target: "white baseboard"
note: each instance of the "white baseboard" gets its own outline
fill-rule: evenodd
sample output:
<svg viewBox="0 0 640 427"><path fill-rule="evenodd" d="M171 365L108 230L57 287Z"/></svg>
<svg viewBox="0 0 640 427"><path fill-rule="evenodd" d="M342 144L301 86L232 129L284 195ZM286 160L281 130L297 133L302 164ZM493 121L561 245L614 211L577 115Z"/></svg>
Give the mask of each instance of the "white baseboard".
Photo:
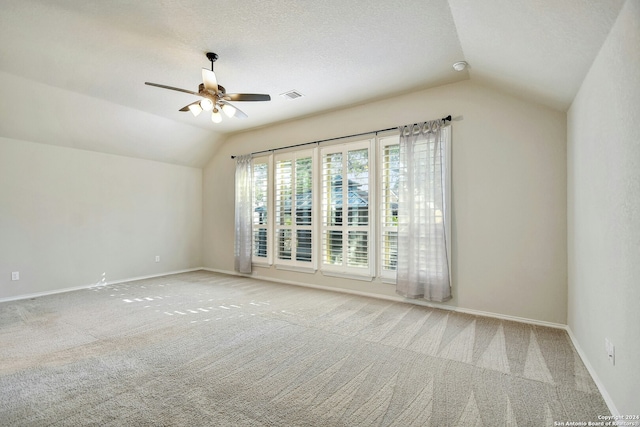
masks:
<svg viewBox="0 0 640 427"><path fill-rule="evenodd" d="M609 409L612 415L617 416L621 416L621 414L616 407L608 392L599 378L594 368L593 368L581 347L577 339L568 325L565 328L575 348L588 371L595 383L598 389Z"/></svg>
<svg viewBox="0 0 640 427"><path fill-rule="evenodd" d="M401 302L453 311L477 316L489 317L535 325L560 329L566 329L566 325L557 323L513 316L496 313L458 307L442 304L434 304L425 300L405 298L398 295L386 295L368 292L328 286L310 284L302 282L292 281L260 276L255 276L248 274L243 274L233 271L223 270L217 269L203 268L203 270L225 274L252 278L272 282L299 286L317 289L332 291L387 300L397 302Z"/></svg>
<svg viewBox="0 0 640 427"><path fill-rule="evenodd" d="M167 272L156 274L116 280L112 281L108 281L73 287L52 290L48 291L26 294L22 294L10 297L0 298L0 303L5 302L27 299L62 293L86 289L101 286L123 283L158 277L195 271L203 270L203 268L196 268L174 271Z"/></svg>

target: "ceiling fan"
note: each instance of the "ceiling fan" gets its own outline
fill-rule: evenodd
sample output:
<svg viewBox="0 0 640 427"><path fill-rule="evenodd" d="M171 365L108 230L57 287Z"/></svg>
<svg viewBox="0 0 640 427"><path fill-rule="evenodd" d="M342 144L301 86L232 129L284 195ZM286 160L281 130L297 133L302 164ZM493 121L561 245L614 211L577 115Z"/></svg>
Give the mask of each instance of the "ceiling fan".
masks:
<svg viewBox="0 0 640 427"><path fill-rule="evenodd" d="M212 111L211 119L215 123L219 123L222 119L220 112L221 109L228 117L247 118L247 115L228 101L235 101L241 102L250 101L271 101L270 95L266 94L255 94L239 93L227 94L225 88L217 83L217 79L213 69L213 64L219 58L216 53L208 52L206 55L211 63L211 71L203 67L202 74L203 83L199 85L198 92L149 82L145 82L145 84L171 90L192 94L203 98L202 100L194 102L180 109L179 111L191 111L194 116L198 116L203 111Z"/></svg>

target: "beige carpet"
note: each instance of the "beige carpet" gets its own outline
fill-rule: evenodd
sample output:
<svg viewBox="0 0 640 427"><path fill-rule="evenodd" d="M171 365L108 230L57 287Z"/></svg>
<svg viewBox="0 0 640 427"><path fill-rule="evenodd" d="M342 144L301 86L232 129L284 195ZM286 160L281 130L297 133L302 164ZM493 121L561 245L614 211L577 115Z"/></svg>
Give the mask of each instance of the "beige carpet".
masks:
<svg viewBox="0 0 640 427"><path fill-rule="evenodd" d="M596 421L598 416L608 414L607 407L564 331L392 302L216 274L202 271L0 304L0 426L526 426L553 426L555 421Z"/></svg>

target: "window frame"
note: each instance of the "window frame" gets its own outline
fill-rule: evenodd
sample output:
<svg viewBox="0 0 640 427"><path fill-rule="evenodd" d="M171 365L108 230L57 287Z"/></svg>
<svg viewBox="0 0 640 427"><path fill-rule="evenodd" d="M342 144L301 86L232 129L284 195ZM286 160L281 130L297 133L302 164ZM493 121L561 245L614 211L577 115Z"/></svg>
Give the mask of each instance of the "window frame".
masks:
<svg viewBox="0 0 640 427"><path fill-rule="evenodd" d="M317 251L315 225L317 221L316 188L315 182L317 178L316 163L316 149L304 149L302 150L288 151L271 155L273 167L272 187L273 201L271 210L273 219L272 228L272 261L276 268L307 272L314 272L317 268ZM299 224L295 221L296 215L295 200L297 179L296 170L296 161L307 158L311 158L311 201L312 205L310 216L311 224L307 225ZM279 219L278 200L278 164L282 161L291 161L291 177L290 181L291 191L291 225L278 224ZM295 259L297 254L297 231L310 231L311 237L311 259L309 262ZM291 259L278 258L279 230L291 230Z"/></svg>
<svg viewBox="0 0 640 427"><path fill-rule="evenodd" d="M391 145L400 145L400 136L392 131L374 135L371 139L353 138L336 143L302 149L293 149L276 153L272 152L252 159L252 175L255 163L267 163L267 257L255 257L252 247L252 265L310 273L320 271L323 275L370 281L376 278L383 283L396 284L396 270L385 270L383 264L383 231L397 230L397 226L391 227L383 224L385 217L382 211L384 200L383 190L384 168L384 148ZM367 249L369 264L366 268L326 265L322 260L324 224L323 219L323 157L325 153L355 151L364 147L368 148L368 198L368 234ZM276 166L278 161L289 159L294 160L311 156L312 192L311 226L303 229L311 229L311 262L278 259L276 230L278 230L276 206ZM445 148L447 173L445 177L445 217L450 276L452 267L451 256L452 242L451 238L452 160L452 144L450 135ZM444 128L443 132L451 132L451 128ZM259 227L252 222L253 230ZM296 226L291 229L304 228Z"/></svg>
<svg viewBox="0 0 640 427"><path fill-rule="evenodd" d="M372 280L375 275L377 259L375 247L376 214L374 209L376 196L374 188L376 170L375 163L375 148L376 138L355 140L321 147L317 163L320 170L317 182L318 188L317 192L321 200L324 196L324 188L325 180L323 168L325 155L335 153L342 153L342 177L346 176L346 167L345 163L349 152L367 149L367 165L368 171L367 184L368 188L367 225L352 226L354 231L367 231L367 251L368 265L364 267L356 267L347 265L348 239L349 226L347 217L343 212L348 212L349 205L347 196L347 204L342 206L342 222L340 226L325 224L325 200L320 201L318 212L320 216L318 223L319 230L316 245L319 249L318 263L320 271L325 275L368 280ZM325 232L332 230L342 231L342 261L341 265L325 264L324 259L324 246ZM348 183L345 191L343 178L342 197L344 201L344 191L349 192Z"/></svg>

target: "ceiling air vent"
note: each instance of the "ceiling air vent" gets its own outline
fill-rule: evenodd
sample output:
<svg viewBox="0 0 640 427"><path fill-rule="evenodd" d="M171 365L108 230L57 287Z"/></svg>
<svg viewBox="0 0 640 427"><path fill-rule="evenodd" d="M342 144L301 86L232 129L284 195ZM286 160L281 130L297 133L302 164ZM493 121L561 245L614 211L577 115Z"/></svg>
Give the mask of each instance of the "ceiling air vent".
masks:
<svg viewBox="0 0 640 427"><path fill-rule="evenodd" d="M305 96L299 92L295 90L293 90L280 94L280 96L286 99L291 100L299 98L303 96Z"/></svg>

